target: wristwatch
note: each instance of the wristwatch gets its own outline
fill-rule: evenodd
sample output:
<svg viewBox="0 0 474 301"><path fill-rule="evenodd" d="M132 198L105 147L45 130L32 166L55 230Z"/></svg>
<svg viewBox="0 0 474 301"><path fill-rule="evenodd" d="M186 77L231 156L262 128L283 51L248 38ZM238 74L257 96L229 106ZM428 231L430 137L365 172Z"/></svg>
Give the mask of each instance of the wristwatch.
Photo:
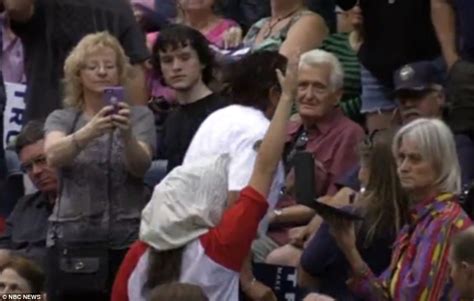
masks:
<svg viewBox="0 0 474 301"><path fill-rule="evenodd" d="M283 210L281 209L273 209L273 214L275 217L273 219L273 223L279 222L278 221L279 217L283 214Z"/></svg>

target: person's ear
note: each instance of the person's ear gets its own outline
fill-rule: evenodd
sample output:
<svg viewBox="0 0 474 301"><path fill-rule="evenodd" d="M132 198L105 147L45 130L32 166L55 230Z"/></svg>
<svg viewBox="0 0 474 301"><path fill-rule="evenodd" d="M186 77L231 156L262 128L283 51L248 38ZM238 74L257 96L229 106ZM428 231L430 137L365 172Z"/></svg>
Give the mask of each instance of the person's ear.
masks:
<svg viewBox="0 0 474 301"><path fill-rule="evenodd" d="M272 106L276 107L281 96L281 91L279 87L278 86L274 86L270 88L268 94L268 99L269 99Z"/></svg>
<svg viewBox="0 0 474 301"><path fill-rule="evenodd" d="M439 91L437 95L437 99L438 103L441 108L444 107L444 106L446 102L446 96L444 92L443 91Z"/></svg>
<svg viewBox="0 0 474 301"><path fill-rule="evenodd" d="M339 89L333 92L334 94L334 105L336 106L341 103L340 102L342 98L344 92L343 89Z"/></svg>

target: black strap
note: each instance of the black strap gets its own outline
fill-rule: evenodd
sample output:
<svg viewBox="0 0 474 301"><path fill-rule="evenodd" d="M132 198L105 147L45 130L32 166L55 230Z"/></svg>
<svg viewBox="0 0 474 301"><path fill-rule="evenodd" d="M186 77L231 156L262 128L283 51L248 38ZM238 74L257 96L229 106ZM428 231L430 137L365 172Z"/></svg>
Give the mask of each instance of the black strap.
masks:
<svg viewBox="0 0 474 301"><path fill-rule="evenodd" d="M307 134L305 130L303 125L301 125L298 129L293 139L285 145L285 150L283 158L285 167L285 174L287 174L291 169L293 165L292 161L294 156L297 151L304 151L306 147L307 141L303 145L299 145L298 141L301 140L301 137Z"/></svg>

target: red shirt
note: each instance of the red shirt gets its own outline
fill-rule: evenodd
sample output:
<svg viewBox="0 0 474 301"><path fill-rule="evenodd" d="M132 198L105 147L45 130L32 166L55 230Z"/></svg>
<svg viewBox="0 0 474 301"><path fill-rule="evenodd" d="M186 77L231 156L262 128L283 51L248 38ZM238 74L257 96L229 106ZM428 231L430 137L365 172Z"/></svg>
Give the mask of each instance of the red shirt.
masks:
<svg viewBox="0 0 474 301"><path fill-rule="evenodd" d="M365 135L364 131L358 124L347 118L339 108L337 108L322 119L316 123L316 127L308 131L308 141L305 150L312 153L315 159L315 182L317 196L334 195L337 191L336 181L349 172L359 161L357 149L358 144L362 141ZM267 235L280 245L288 243L287 229L283 230L270 231ZM291 121L288 126L288 141L296 141L299 130L303 125L301 121ZM297 204L293 197L283 197L277 204L277 208L284 208ZM294 171L290 170L286 183L294 183Z"/></svg>
<svg viewBox="0 0 474 301"><path fill-rule="evenodd" d="M361 142L365 135L363 129L357 124L345 116L341 110L338 108L316 123L316 128L308 131L308 142L305 150L312 153L314 157L320 164L315 163L316 179L316 184L318 195L331 195L337 193L336 181L346 174L347 172L359 162L359 158L357 150L357 146ZM290 122L288 128L289 139L293 140L297 138L298 129L302 126L302 121ZM293 176L291 171L289 176Z"/></svg>

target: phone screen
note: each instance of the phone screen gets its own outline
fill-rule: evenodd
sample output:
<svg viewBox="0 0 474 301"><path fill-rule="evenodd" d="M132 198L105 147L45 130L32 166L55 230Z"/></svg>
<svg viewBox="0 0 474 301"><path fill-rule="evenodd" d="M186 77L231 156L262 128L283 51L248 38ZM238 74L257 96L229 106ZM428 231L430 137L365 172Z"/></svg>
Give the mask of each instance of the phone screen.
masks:
<svg viewBox="0 0 474 301"><path fill-rule="evenodd" d="M119 103L124 101L124 88L119 86L117 87L111 87L104 89L103 95L104 101L106 105L112 105L114 108L114 112L113 110L112 114L117 114L118 112L118 105Z"/></svg>

